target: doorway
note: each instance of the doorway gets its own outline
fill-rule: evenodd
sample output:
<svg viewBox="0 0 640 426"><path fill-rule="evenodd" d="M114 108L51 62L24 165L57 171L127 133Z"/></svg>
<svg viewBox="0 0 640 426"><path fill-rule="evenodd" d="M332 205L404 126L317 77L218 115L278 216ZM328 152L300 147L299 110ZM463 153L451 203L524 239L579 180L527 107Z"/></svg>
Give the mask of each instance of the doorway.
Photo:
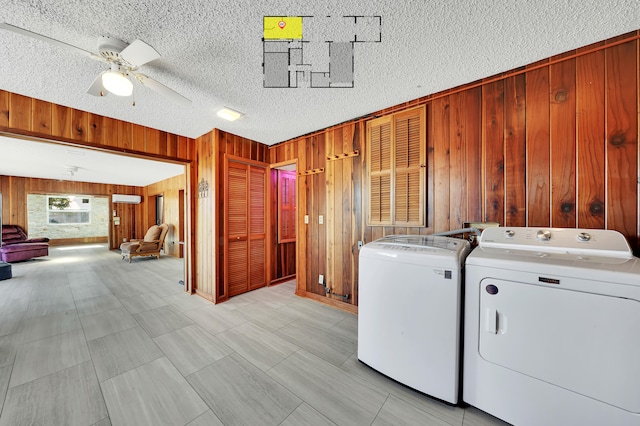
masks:
<svg viewBox="0 0 640 426"><path fill-rule="evenodd" d="M276 284L296 279L297 255L297 249L296 245L297 235L297 169L296 162L289 162L272 165L270 172L270 190L272 210L271 216L275 223L275 232L274 249L272 255L270 284Z"/></svg>

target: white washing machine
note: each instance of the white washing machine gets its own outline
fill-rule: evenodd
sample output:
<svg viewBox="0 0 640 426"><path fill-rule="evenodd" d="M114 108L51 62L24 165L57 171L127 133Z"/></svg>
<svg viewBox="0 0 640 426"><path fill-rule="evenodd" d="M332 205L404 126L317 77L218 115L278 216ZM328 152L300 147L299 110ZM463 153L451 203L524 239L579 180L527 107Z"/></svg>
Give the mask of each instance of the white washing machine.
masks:
<svg viewBox="0 0 640 426"><path fill-rule="evenodd" d="M460 333L462 302L462 266L470 248L469 241L439 236L387 236L366 245L360 251L359 262L358 351L358 359L378 371L416 390L454 404L458 402L459 396Z"/></svg>
<svg viewBox="0 0 640 426"><path fill-rule="evenodd" d="M477 247L466 259L463 386L463 401L517 426L614 425L640 425L640 259L634 258L624 237L619 232L602 230L519 228L486 228Z"/></svg>

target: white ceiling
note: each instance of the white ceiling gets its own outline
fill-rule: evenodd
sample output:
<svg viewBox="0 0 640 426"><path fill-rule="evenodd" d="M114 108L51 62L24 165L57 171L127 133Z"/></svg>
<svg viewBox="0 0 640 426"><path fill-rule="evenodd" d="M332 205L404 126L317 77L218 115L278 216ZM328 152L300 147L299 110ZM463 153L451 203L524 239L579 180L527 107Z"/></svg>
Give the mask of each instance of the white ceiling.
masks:
<svg viewBox="0 0 640 426"><path fill-rule="evenodd" d="M145 87L135 86L135 107L130 107L130 100L111 95L104 98L92 97L84 92L105 65L81 55L6 31L0 31L0 88L9 91L194 138L216 128L268 144L273 144L397 104L505 71L569 50L640 28L640 2L636 0L347 0L310 1L111 0L0 0L0 20L95 52L98 36L111 36L130 42L140 38L162 53L162 58L142 67L141 71L191 99L192 107L184 108L170 103ZM382 43L360 43L355 46L354 88L302 89L263 88L263 16L279 15L308 16L380 15L382 19ZM216 117L215 112L224 105L246 114L241 120L230 123Z"/></svg>
<svg viewBox="0 0 640 426"><path fill-rule="evenodd" d="M168 163L112 154L96 150L84 149L58 144L31 141L0 136L0 175L30 177L74 181L115 184L137 186L146 186L184 173L184 165ZM77 167L77 171L71 177L68 166Z"/></svg>

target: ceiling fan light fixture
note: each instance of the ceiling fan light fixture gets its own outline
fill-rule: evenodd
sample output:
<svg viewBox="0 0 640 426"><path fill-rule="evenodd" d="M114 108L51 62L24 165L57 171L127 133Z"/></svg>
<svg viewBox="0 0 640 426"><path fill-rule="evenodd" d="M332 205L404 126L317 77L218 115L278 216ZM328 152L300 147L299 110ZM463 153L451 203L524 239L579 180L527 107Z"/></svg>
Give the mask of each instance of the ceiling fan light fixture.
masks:
<svg viewBox="0 0 640 426"><path fill-rule="evenodd" d="M102 77L102 83L105 89L117 96L131 96L133 89L133 85L131 81L127 78L124 72L110 70L112 71L103 72Z"/></svg>
<svg viewBox="0 0 640 426"><path fill-rule="evenodd" d="M242 117L244 114L226 107L225 107L217 112L217 116L226 120L230 121L234 121Z"/></svg>

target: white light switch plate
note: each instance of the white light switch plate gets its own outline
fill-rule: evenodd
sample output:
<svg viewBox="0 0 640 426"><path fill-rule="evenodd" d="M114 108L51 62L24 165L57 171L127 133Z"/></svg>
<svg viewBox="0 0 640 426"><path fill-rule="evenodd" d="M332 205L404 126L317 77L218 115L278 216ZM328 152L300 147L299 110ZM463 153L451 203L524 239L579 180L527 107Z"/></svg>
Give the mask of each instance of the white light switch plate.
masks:
<svg viewBox="0 0 640 426"><path fill-rule="evenodd" d="M309 224L309 217L310 216L306 215L304 217L304 222L305 224Z"/></svg>

